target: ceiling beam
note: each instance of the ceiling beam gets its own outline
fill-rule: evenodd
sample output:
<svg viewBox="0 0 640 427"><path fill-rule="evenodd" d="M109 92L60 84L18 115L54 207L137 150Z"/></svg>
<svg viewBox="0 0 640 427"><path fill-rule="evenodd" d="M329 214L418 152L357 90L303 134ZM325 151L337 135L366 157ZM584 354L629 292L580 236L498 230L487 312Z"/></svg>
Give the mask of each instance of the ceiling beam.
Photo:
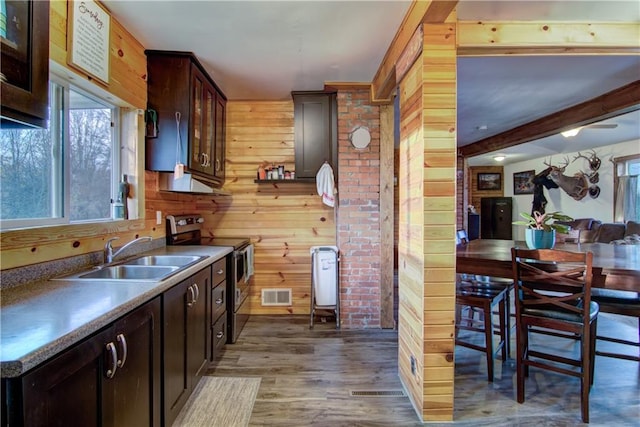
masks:
<svg viewBox="0 0 640 427"><path fill-rule="evenodd" d="M419 25L423 23L443 23L457 5L458 1L439 0L425 1L421 0L419 1L415 0L410 6L373 79L371 89L371 101L378 103L387 103L391 102L393 89L397 86L395 66L402 53L414 34Z"/></svg>
<svg viewBox="0 0 640 427"><path fill-rule="evenodd" d="M631 83L587 101L565 109L512 129L459 148L459 153L465 157L470 157L497 151L552 135L573 128L586 125L640 109L640 79Z"/></svg>
<svg viewBox="0 0 640 427"><path fill-rule="evenodd" d="M586 55L615 54L640 54L640 23L587 23L565 22L482 22L458 21L458 56L515 55L557 55L578 54Z"/></svg>

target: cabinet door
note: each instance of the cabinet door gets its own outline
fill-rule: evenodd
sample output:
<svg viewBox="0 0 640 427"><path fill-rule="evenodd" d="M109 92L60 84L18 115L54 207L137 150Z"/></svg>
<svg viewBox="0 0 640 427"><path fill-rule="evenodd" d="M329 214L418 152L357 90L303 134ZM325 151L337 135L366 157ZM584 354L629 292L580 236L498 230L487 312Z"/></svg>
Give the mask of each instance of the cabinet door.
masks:
<svg viewBox="0 0 640 427"><path fill-rule="evenodd" d="M191 387L194 388L203 373L209 358L209 354L207 344L210 339L210 323L207 318L207 298L211 282L211 268L207 267L195 275L190 280L190 284L195 289L196 297L188 311L188 335L187 339L188 343L188 367L191 383Z"/></svg>
<svg viewBox="0 0 640 427"><path fill-rule="evenodd" d="M164 364L163 368L164 380L164 425L171 425L188 399L199 378L203 373L207 360L208 323L206 318L207 306L207 291L211 278L211 269L208 267L195 275L175 286L163 294L163 309L164 319L163 338Z"/></svg>
<svg viewBox="0 0 640 427"><path fill-rule="evenodd" d="M226 134L226 100L219 94L217 93L215 107L215 138L214 161L214 177L222 182L224 182L225 177L225 156Z"/></svg>
<svg viewBox="0 0 640 427"><path fill-rule="evenodd" d="M160 297L137 309L114 324L112 337L117 348L119 361L125 361L119 366L113 379L105 381L104 402L104 426L108 427L129 426L147 426L152 427L160 425L160 412L161 402L160 398L161 364L160 354L161 342Z"/></svg>
<svg viewBox="0 0 640 427"><path fill-rule="evenodd" d="M3 128L13 126L17 122L25 123L29 125L44 127L47 117L48 99L49 37L49 25L49 1L2 1L3 9L6 4L6 16L2 16L6 23L6 32L2 35L0 69L3 77L0 90L2 124Z"/></svg>
<svg viewBox="0 0 640 427"><path fill-rule="evenodd" d="M189 289L191 283L187 280L166 291L163 295L163 351L164 355L163 370L164 379L163 383L164 401L164 425L171 426L189 396L189 381L186 368L187 342L187 303L191 297Z"/></svg>
<svg viewBox="0 0 640 427"><path fill-rule="evenodd" d="M192 120L190 134L190 149L189 168L196 171L209 175L213 175L213 159L212 159L214 135L215 94L210 84L202 72L194 66L192 68L192 85L191 89L192 93Z"/></svg>
<svg viewBox="0 0 640 427"><path fill-rule="evenodd" d="M106 376L106 370L111 367L111 360L107 357L104 344L110 342L111 330L106 330L75 346L23 377L23 412L24 426L80 426L89 427L102 425L101 418L102 394L101 385Z"/></svg>
<svg viewBox="0 0 640 427"><path fill-rule="evenodd" d="M336 141L335 135L337 131L334 127L335 105L335 95L326 93L312 94L306 93L294 94L294 134L295 156L295 168L296 178L314 178L322 165L326 161L333 165Z"/></svg>

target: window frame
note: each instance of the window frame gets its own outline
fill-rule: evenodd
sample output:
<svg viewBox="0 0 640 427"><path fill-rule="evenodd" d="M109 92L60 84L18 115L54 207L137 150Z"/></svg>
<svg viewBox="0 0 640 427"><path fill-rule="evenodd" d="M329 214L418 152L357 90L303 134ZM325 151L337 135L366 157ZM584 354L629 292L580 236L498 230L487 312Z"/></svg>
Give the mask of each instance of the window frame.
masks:
<svg viewBox="0 0 640 427"><path fill-rule="evenodd" d="M614 221L620 216L616 210L618 206L617 194L618 194L619 177L629 175L628 170L628 164L632 161L636 160L640 160L640 154L632 154L634 155L621 156L610 160L613 162L613 215Z"/></svg>
<svg viewBox="0 0 640 427"><path fill-rule="evenodd" d="M52 165L51 190L56 196L51 199L53 216L46 218L8 219L0 221L0 230L7 230L65 225L101 223L114 221L113 212L109 211L109 217L103 218L71 221L70 217L71 209L71 169L71 146L69 126L70 98L71 90L111 109L111 170L110 199L115 200L122 169L121 107L112 101L99 96L83 88L73 84L67 79L55 74L51 73L49 77L50 110L49 129L53 139L54 130L57 135L55 139L56 148ZM51 120L54 113L53 106L60 115L59 121Z"/></svg>

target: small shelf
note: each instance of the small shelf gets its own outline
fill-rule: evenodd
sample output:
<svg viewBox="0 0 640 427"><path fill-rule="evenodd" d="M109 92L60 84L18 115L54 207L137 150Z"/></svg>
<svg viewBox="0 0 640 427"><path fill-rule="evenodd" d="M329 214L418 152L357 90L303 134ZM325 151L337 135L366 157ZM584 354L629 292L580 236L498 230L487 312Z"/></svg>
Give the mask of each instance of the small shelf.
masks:
<svg viewBox="0 0 640 427"><path fill-rule="evenodd" d="M284 183L314 183L316 179L312 178L296 178L294 179L254 179L254 183L262 184L265 183L277 183L275 184Z"/></svg>

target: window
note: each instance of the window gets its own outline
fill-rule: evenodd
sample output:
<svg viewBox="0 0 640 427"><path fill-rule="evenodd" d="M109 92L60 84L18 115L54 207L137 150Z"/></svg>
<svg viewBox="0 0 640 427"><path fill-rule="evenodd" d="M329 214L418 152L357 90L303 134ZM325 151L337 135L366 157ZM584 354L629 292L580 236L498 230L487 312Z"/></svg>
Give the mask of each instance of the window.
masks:
<svg viewBox="0 0 640 427"><path fill-rule="evenodd" d="M614 159L615 168L614 185L616 193L614 199L614 220L617 222L624 222L631 221L640 222L640 155L633 155Z"/></svg>
<svg viewBox="0 0 640 427"><path fill-rule="evenodd" d="M117 110L115 106L91 96L56 79L51 80L49 94L49 119L47 129L25 128L13 128L3 125L0 131L0 218L2 229L33 226L40 226L87 221L98 221L111 219L111 201L114 197L119 169L119 154L117 136Z"/></svg>

